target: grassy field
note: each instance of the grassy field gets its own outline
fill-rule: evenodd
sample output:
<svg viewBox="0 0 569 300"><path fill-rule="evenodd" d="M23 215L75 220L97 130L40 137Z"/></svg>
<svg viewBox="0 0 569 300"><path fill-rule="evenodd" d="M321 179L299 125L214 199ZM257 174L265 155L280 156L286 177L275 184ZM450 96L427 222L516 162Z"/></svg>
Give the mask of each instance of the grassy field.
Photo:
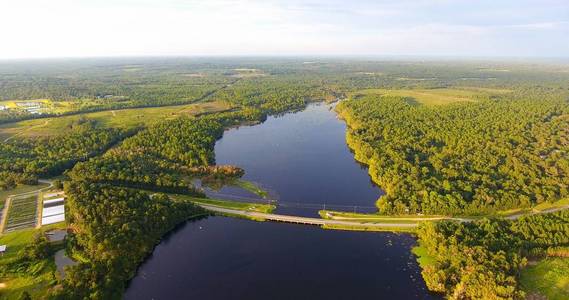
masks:
<svg viewBox="0 0 569 300"><path fill-rule="evenodd" d="M537 294L545 296L550 300L562 300L569 299L569 258L548 258L538 262L536 265L529 266L522 270L520 278L521 285L528 295Z"/></svg>
<svg viewBox="0 0 569 300"><path fill-rule="evenodd" d="M434 258L428 255L426 248L419 246L417 246L412 248L412 253L416 255L417 259L417 261L422 269L426 268L425 267L434 263Z"/></svg>
<svg viewBox="0 0 569 300"><path fill-rule="evenodd" d="M443 216L431 215L404 215L398 216L396 215L390 216L375 214L354 213L350 212L345 212L324 210L320 210L319 215L324 219L367 222L397 223L409 223L409 224L422 222L423 221L429 221L446 219L447 217Z"/></svg>
<svg viewBox="0 0 569 300"><path fill-rule="evenodd" d="M367 89L356 92L353 96L374 94L395 96L408 97L412 98L419 103L427 105L441 105L458 102L471 102L476 101L476 96L485 95L497 95L510 92L509 90L501 89L482 88L472 87L463 87L459 88L422 89L403 89L399 90L379 89Z"/></svg>
<svg viewBox="0 0 569 300"><path fill-rule="evenodd" d="M0 125L0 140L4 140L16 137L26 137L49 136L64 133L66 128L75 121L83 117L95 120L105 127L111 128L131 128L142 125L146 126L159 121L183 115L188 115L193 116L201 114L225 111L231 109L230 105L224 102L205 102L194 104L175 106L129 109L104 111L77 115L21 121L19 122Z"/></svg>
<svg viewBox="0 0 569 300"><path fill-rule="evenodd" d="M513 209L504 211L500 211L496 213L497 216L502 217L506 217L514 215L523 214L528 214L533 212L537 213L553 209L565 207L569 206L569 198L567 199L563 199L552 203L548 202L544 202L531 208L519 209Z"/></svg>
<svg viewBox="0 0 569 300"><path fill-rule="evenodd" d="M202 198L198 198L189 196L181 195L176 195L173 197L180 199L189 200L197 204L203 204L208 205L230 209L248 211L265 213L269 213L273 211L276 207L273 205L256 203L252 203L232 201L228 201L216 199Z"/></svg>
<svg viewBox="0 0 569 300"><path fill-rule="evenodd" d="M347 220L371 222L377 221L386 222L390 221L404 223L415 223L423 221L434 221L448 219L450 216L436 215L389 215L389 216L370 213L370 214L324 210L320 210L319 215L324 219ZM531 208L523 208L500 211L492 215L496 217L507 217L522 214L527 214L544 212L552 209L561 208L569 206L569 199L563 199L553 203L545 202ZM470 216L453 216L472 219L477 219L490 216L488 215L484 215Z"/></svg>
<svg viewBox="0 0 569 300"><path fill-rule="evenodd" d="M238 179L231 183L231 185L236 186L253 193L258 196L264 199L268 197L268 192L261 188L259 186L252 182L240 179Z"/></svg>
<svg viewBox="0 0 569 300"><path fill-rule="evenodd" d="M356 231L361 231L384 232L405 232L410 233L414 232L414 228L400 227L388 227L366 226L365 224L359 225L353 225L355 226L348 225L326 224L320 228L327 229L335 230Z"/></svg>

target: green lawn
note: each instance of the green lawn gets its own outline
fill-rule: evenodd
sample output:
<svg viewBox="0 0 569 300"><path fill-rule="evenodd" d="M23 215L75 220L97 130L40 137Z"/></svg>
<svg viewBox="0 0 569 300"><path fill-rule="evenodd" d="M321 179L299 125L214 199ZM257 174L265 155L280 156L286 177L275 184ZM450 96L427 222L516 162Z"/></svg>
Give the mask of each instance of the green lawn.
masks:
<svg viewBox="0 0 569 300"><path fill-rule="evenodd" d="M331 224L327 224L322 226L323 229L341 230L352 231L362 231L385 232L406 232L411 233L415 231L415 228L399 227L391 227L393 226L388 227L366 226L365 224L359 225L345 225Z"/></svg>
<svg viewBox="0 0 569 300"><path fill-rule="evenodd" d="M265 213L269 213L273 211L276 207L274 205L255 203L240 202L234 201L229 201L217 199L202 198L198 198L184 195L176 195L173 197L180 199L188 200L198 204L203 204L215 206L230 209L248 211L258 212Z"/></svg>
<svg viewBox="0 0 569 300"><path fill-rule="evenodd" d="M526 267L521 273L520 280L521 285L528 294L532 294L536 293L545 296L550 300L562 300L569 299L569 258L547 258L534 265Z"/></svg>
<svg viewBox="0 0 569 300"><path fill-rule="evenodd" d="M389 216L370 213L371 214L335 211L325 210L320 210L319 215L324 219L344 220L349 221L373 222L392 223L416 223L429 220L438 220L445 219L445 216L433 215L395 215Z"/></svg>
<svg viewBox="0 0 569 300"><path fill-rule="evenodd" d="M432 264L435 262L434 258L428 255L427 250L426 248L419 246L415 246L417 247L412 248L412 253L416 255L417 257L417 261L422 269L423 269L427 266Z"/></svg>
<svg viewBox="0 0 569 300"><path fill-rule="evenodd" d="M268 196L268 192L264 190L254 183L246 180L238 179L230 184L239 187L255 194L260 197L265 198L269 197Z"/></svg>

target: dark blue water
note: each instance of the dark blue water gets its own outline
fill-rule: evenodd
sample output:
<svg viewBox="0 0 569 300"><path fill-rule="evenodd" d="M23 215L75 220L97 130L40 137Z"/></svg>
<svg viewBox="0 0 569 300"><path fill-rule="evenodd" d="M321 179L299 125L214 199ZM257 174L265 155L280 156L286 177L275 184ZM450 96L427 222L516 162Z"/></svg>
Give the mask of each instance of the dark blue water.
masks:
<svg viewBox="0 0 569 300"><path fill-rule="evenodd" d="M141 268L127 290L125 299L246 299L250 300L285 299L428 299L435 298L427 293L420 275L420 271L410 250L415 241L411 236L386 233L372 233L325 230L311 226L266 222L259 222L223 217L212 217L187 224L164 240L155 250L153 254Z"/></svg>
<svg viewBox="0 0 569 300"><path fill-rule="evenodd" d="M245 170L244 178L261 184L277 196L279 201L278 213L300 215L316 216L318 210L325 208L339 210L366 212L376 211L375 202L381 194L381 190L371 181L366 168L356 162L345 141L346 124L342 121L338 120L330 105L317 104L310 106L304 111L279 117L271 117L261 125L244 127L228 130L217 143L215 149L217 163L237 165Z"/></svg>
<svg viewBox="0 0 569 300"><path fill-rule="evenodd" d="M317 227L267 222L259 222L223 217L212 217L203 220L188 223L169 235L155 250L153 254L142 266L126 292L125 299L312 299L431 299L420 276L420 270L410 250L415 241L410 235L323 230ZM374 203L382 191L370 182L366 169L356 163L345 143L345 126L326 105L314 105L301 112L270 119L259 125L228 130L216 146L216 159L218 164L234 164L246 169L245 178L256 182L269 189L279 200L278 212L302 215L314 215L319 207L325 203L330 208L350 210L373 210ZM220 192L239 193L235 188L225 188Z"/></svg>

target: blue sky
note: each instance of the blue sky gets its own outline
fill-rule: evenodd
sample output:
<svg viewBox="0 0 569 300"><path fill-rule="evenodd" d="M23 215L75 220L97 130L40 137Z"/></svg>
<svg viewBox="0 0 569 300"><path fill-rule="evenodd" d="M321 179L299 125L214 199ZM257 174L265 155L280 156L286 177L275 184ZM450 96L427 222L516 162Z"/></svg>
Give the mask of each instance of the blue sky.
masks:
<svg viewBox="0 0 569 300"><path fill-rule="evenodd" d="M363 1L313 0L309 1L291 0L100 0L2 0L0 4L0 29L1 33L0 58L108 56L143 55L378 55L517 57L569 57L569 0L499 0L489 1L435 0Z"/></svg>

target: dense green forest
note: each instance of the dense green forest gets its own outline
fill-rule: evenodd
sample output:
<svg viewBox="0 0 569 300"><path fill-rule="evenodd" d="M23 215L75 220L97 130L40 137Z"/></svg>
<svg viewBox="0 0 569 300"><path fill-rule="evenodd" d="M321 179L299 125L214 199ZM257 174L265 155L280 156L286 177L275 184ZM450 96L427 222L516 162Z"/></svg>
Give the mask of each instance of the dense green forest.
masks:
<svg viewBox="0 0 569 300"><path fill-rule="evenodd" d="M163 235L190 217L204 214L203 210L195 206L190 202L174 200L163 194L155 194L150 196L146 193L138 191L82 181L73 181L66 185L65 190L67 197L68 221L75 232L68 241L68 251L78 253L85 260L70 269L65 279L61 297L72 299L120 299L126 283L134 275L139 264L143 261Z"/></svg>
<svg viewBox="0 0 569 300"><path fill-rule="evenodd" d="M569 211L562 211L556 213L523 217L515 221L487 219L469 223L461 223L448 221L424 223L418 230L419 245L425 248L430 261L424 265L422 274L430 290L443 293L452 299L522 299L525 295L518 283L520 270L527 265L528 260L550 256L568 257L569 253Z"/></svg>
<svg viewBox="0 0 569 300"><path fill-rule="evenodd" d="M514 94L496 99L482 99L474 103L457 103L437 106L419 105L409 98L374 95L359 97L340 103L337 109L350 127L347 136L348 145L355 151L357 159L369 165L369 172L373 180L386 191L386 195L380 198L377 204L382 213L472 214L489 213L500 210L532 206L546 201L553 202L569 195L569 95L567 90L548 89L539 93Z"/></svg>
<svg viewBox="0 0 569 300"><path fill-rule="evenodd" d="M213 150L216 140L222 135L224 127L247 121L254 121L262 115L257 113L233 112L198 118L182 117L162 122L150 127L123 141L120 146L114 148L99 157L77 164L68 174L72 180L88 179L93 182L104 182L119 185L163 191L197 194L201 194L193 188L192 179L200 177L234 178L243 175L242 169L230 166L214 166L214 155Z"/></svg>
<svg viewBox="0 0 569 300"><path fill-rule="evenodd" d="M19 184L30 184L37 183L38 176L51 176L60 174L64 171L71 168L76 162L88 159L90 157L101 154L110 147L126 137L133 134L136 130L103 129L94 122L84 119L67 125L66 134L53 137L13 139L0 143L0 175L0 190L10 189Z"/></svg>

